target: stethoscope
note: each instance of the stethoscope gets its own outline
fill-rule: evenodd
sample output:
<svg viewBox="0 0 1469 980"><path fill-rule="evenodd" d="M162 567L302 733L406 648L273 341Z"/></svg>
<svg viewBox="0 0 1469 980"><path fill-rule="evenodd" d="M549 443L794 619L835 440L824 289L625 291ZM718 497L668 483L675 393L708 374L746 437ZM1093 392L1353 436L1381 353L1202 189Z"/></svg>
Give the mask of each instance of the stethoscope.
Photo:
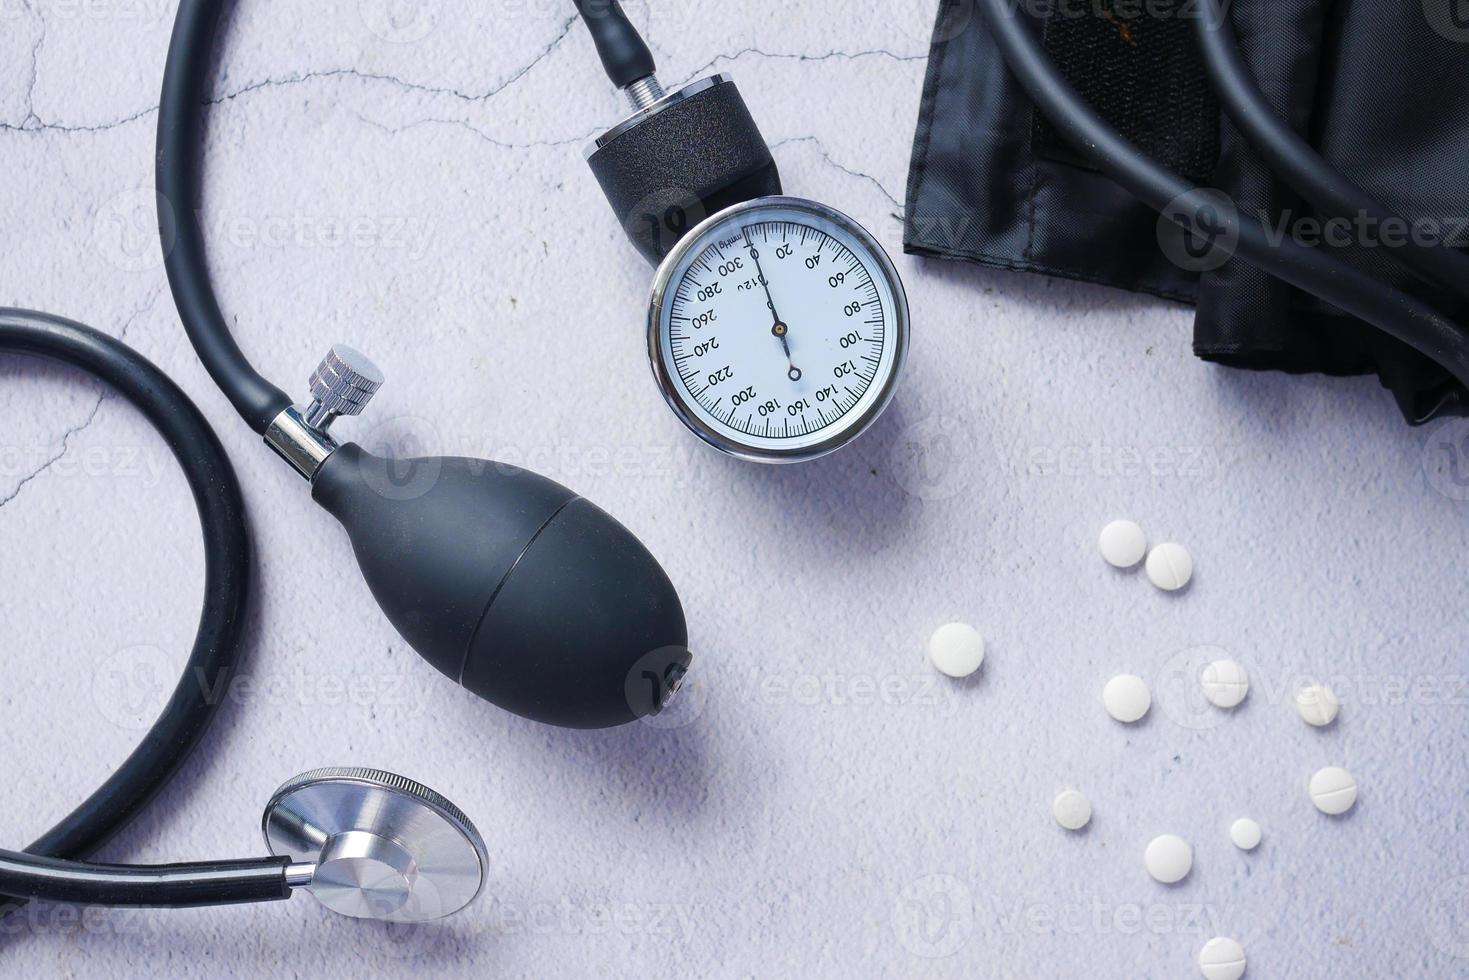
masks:
<svg viewBox="0 0 1469 980"><path fill-rule="evenodd" d="M487 872L486 847L471 821L446 798L409 779L377 769L321 768L287 781L268 800L261 827L269 855L261 858L152 866L91 864L80 860L105 844L155 798L193 750L213 718L220 701L209 694L227 686L238 665L252 571L248 529L239 484L220 443L197 408L166 375L118 340L69 320L21 310L0 310L0 350L46 357L68 363L100 379L138 408L158 431L183 468L199 513L205 541L204 604L192 651L168 704L133 753L86 801L23 852L0 850L0 897L0 916L27 900L112 906L193 907L283 900L302 889L336 912L356 917L411 921L436 918L462 909L480 892Z"/></svg>
<svg viewBox="0 0 1469 980"><path fill-rule="evenodd" d="M168 55L159 112L157 185L166 274L183 324L207 370L246 422L306 481L314 499L345 526L370 589L403 638L442 673L503 708L548 724L590 729L623 724L660 711L677 690L691 659L681 601L661 567L634 536L604 512L557 483L516 467L460 458L385 459L330 434L336 418L359 415L385 379L373 362L346 345L334 345L310 377L310 398L299 406L255 370L232 338L209 278L204 239L193 205L199 199L201 114L223 0L181 0ZM470 820L446 798L408 778L370 768L320 768L284 783L268 801L261 825L270 857L159 866L99 865L80 860L100 848L154 798L196 745L218 706L205 692L220 689L236 668L251 571L247 524L238 483L217 439L195 406L163 373L124 345L83 325L25 310L0 310L0 349L59 359L95 375L136 405L160 432L185 470L199 510L206 543L205 607L185 674L144 741L100 789L25 852L0 851L0 895L25 900L126 906L187 907L281 900L302 889L344 915L402 921L436 918L465 908L481 891L487 866L484 842Z"/></svg>
<svg viewBox="0 0 1469 980"><path fill-rule="evenodd" d="M334 419L359 414L384 379L372 362L346 346L335 346L311 377L311 398L301 408L256 372L232 340L208 279L203 237L191 207L198 194L199 115L221 0L182 0L170 49L159 118L160 219L172 234L165 265L180 315L203 362L242 416L312 487L313 497L346 526L371 590L404 638L445 674L502 707L548 723L598 728L660 711L690 664L683 612L668 577L635 538L604 513L550 480L513 468L464 459L385 460L329 434ZM730 82L719 75L665 95L654 78L651 58L613 2L587 15L605 64L638 111L595 143L588 160L639 249L659 263L648 321L650 358L670 405L697 434L727 453L768 462L811 458L856 438L888 401L906 343L907 313L896 274L864 229L831 208L781 196L772 161ZM217 439L193 404L167 377L125 345L79 324L28 311L0 310L0 349L57 358L100 377L145 413L183 465L200 512L206 544L205 606L184 679L141 745L97 792L25 852L0 851L0 895L67 903L179 907L281 900L302 889L341 914L409 922L451 914L473 901L486 880L486 846L468 818L443 796L404 777L373 769L328 767L295 777L271 795L261 824L270 857L160 866L99 865L82 862L154 798L201 737L217 708L196 678L228 679L237 662L250 573L248 533L238 483ZM980 0L1001 49L1036 103L1106 171L1176 222L1417 347L1469 384L1469 338L1438 311L1294 241L1272 246L1252 222L1212 230L1201 218L1215 202L1149 161L1086 108L1002 0ZM854 333L880 367L842 400L807 399L805 384L842 379L841 339ZM679 173L699 177L669 205L662 199L681 133L719 150ZM1338 205L1360 194L1291 146L1295 179ZM1426 278L1464 283L1461 258L1411 253L1401 257ZM1248 90L1216 47L1212 71L1236 85L1233 112L1249 110ZM870 313L869 331L826 332L835 300L853 327ZM732 333L753 311L761 330ZM1273 139L1268 121L1254 120L1256 138ZM785 412L787 428L756 424ZM754 389L737 407L724 397Z"/></svg>

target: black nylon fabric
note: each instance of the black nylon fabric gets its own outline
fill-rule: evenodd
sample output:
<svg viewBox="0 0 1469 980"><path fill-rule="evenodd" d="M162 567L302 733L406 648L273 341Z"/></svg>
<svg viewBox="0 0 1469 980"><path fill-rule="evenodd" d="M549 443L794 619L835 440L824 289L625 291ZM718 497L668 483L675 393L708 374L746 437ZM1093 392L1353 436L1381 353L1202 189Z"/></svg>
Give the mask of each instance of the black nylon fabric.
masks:
<svg viewBox="0 0 1469 980"><path fill-rule="evenodd" d="M1210 86L1189 50L1190 23L1176 15L1179 9L1197 0L1148 0L1160 16L1123 18L1105 12L1097 16L1051 16L1044 24L1045 49L1083 99L1114 124L1121 134L1166 168L1197 183L1210 180L1219 154L1218 106ZM1033 150L1038 156L1088 166L1077 150L1040 112L1033 113Z"/></svg>
<svg viewBox="0 0 1469 980"><path fill-rule="evenodd" d="M1469 413L1469 397L1443 370L1405 345L1235 259L1215 268L1174 261L1181 237L1168 228L1160 237L1158 217L1107 178L1051 149L1027 98L1010 76L971 0L941 0L907 186L905 248L912 253L1113 285L1195 305L1194 351L1201 357L1234 367L1348 375L1376 372L1410 422ZM1469 246L1469 0L1236 0L1228 6L1247 62L1275 108L1340 170L1411 220L1460 248ZM1213 113L1218 153L1209 184L1238 201L1243 212L1275 228L1318 229L1322 218L1273 175L1215 107L1194 105L1190 96L1179 119L1200 111ZM1191 91L1182 58L1203 74L1190 36L1133 23L1126 37L1187 48L1147 55L1168 68L1149 80L1164 92L1122 99L1092 96L1095 108L1125 131L1137 132L1136 106L1179 114L1170 94ZM1422 283L1389 258L1376 229L1363 234L1354 224L1353 244L1331 251L1469 324L1469 308ZM1067 17L1100 17L1117 30L1119 18L1155 16L1178 8L1123 0L1054 0ZM1088 71L1082 88L1093 93L1139 86L1137 65L1124 58L1106 61L1089 54L1072 59ZM1066 67L1066 37L1095 38L1095 30L1047 31L1045 24L1064 14L1021 2L1017 9Z"/></svg>

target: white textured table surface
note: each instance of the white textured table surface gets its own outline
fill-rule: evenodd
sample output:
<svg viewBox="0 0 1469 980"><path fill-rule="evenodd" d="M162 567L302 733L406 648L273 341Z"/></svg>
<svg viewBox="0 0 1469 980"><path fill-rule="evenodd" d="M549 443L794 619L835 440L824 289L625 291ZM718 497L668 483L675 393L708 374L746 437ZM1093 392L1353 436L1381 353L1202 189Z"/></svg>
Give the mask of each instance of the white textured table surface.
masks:
<svg viewBox="0 0 1469 980"><path fill-rule="evenodd" d="M154 107L174 4L161 0L8 0L0 36L0 301L84 320L131 343L176 377L211 418L236 461L253 517L261 570L246 675L178 782L101 857L145 862L257 854L259 805L286 776L326 763L397 769L442 790L478 820L493 858L488 894L466 914L433 927L393 931L332 917L309 900L234 910L88 914L34 907L0 929L6 975L359 975L420 970L442 976L1192 976L1195 950L1216 933L1243 941L1255 977L1453 975L1469 964L1469 707L1463 601L1469 489L1464 424L1410 431L1374 381L1231 374L1192 359L1186 311L1117 292L898 258L915 314L911 367L894 409L861 443L824 462L780 471L737 464L698 447L663 406L645 365L640 323L650 272L626 244L579 155L581 143L620 116L567 1L442 0L407 22L384 0L241 0L229 25L210 118L204 215L222 300L248 353L293 391L329 341L356 342L386 367L390 384L349 434L527 463L595 499L644 538L682 591L699 660L673 724L571 734L508 717L443 681L393 634L359 579L344 535L234 416L193 357L166 291L151 231ZM182 478L137 413L66 370L0 358L0 695L8 748L0 765L5 843L20 847L80 800L124 757L184 658L198 611L201 547ZM671 83L718 68L736 74L793 192L821 198L866 221L893 253L933 4L632 2ZM1101 525L1123 514L1195 550L1196 583L1173 598L1103 566L1093 544ZM1249 665L1255 690L1232 717L1191 707L1176 679L1211 644ZM957 685L936 677L921 652L929 630L952 618L975 622L992 643L982 675ZM1102 714L1100 686L1123 669L1156 683L1153 716L1127 729ZM1305 779L1322 765L1345 764L1363 785L1356 811L1332 820L1310 808ZM1142 847L1163 831L1194 842L1195 873L1172 889L1145 877ZM1346 704L1335 728L1309 730L1290 709L1292 687L1306 676L1330 680ZM1089 832L1068 836L1051 823L1049 802L1064 787L1084 789L1097 810ZM1243 813L1264 824L1265 845L1242 856L1224 832Z"/></svg>

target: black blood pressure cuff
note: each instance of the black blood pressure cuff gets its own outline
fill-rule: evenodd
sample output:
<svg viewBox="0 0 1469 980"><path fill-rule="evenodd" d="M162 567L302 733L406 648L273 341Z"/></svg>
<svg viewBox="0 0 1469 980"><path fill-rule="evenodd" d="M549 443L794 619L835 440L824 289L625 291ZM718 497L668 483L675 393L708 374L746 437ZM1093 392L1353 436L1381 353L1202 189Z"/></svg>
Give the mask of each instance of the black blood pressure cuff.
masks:
<svg viewBox="0 0 1469 980"><path fill-rule="evenodd" d="M1361 268L1465 320L1464 305L1419 282L1384 254L1406 235L1463 248L1469 239L1469 0L1235 0L1227 3L1246 60L1270 101L1335 167L1412 223L1406 228L1372 227L1359 217L1318 214L1277 179L1222 115L1202 68L1187 18L1201 16L1199 0L1011 0L1063 72L1096 111L1161 163L1201 185L1217 188L1274 232L1321 244ZM929 61L907 192L905 247L911 253L1058 276L1146 292L1196 306L1194 350L1202 358L1237 367L1344 375L1376 373L1414 424L1447 414L1469 414L1469 399L1445 370L1399 342L1244 263L1204 249L1082 160L1036 110L1006 68L973 0L942 0Z"/></svg>

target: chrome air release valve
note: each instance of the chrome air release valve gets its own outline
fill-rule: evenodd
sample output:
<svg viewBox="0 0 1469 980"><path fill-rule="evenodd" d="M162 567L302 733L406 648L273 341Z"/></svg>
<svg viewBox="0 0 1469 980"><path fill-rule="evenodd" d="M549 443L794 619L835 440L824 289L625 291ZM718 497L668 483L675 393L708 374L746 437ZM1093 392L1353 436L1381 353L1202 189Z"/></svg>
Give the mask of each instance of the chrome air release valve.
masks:
<svg viewBox="0 0 1469 980"><path fill-rule="evenodd" d="M718 73L666 94L658 81L651 53L614 0L578 0L609 78L625 93L635 112L586 148L589 165L633 245L657 267L647 328L649 352L655 377L675 414L707 444L744 460L775 463L807 461L839 449L867 430L891 402L904 363L908 341L909 311L901 280L879 243L860 223L821 203L782 195L781 179L770 151L732 80Z"/></svg>

